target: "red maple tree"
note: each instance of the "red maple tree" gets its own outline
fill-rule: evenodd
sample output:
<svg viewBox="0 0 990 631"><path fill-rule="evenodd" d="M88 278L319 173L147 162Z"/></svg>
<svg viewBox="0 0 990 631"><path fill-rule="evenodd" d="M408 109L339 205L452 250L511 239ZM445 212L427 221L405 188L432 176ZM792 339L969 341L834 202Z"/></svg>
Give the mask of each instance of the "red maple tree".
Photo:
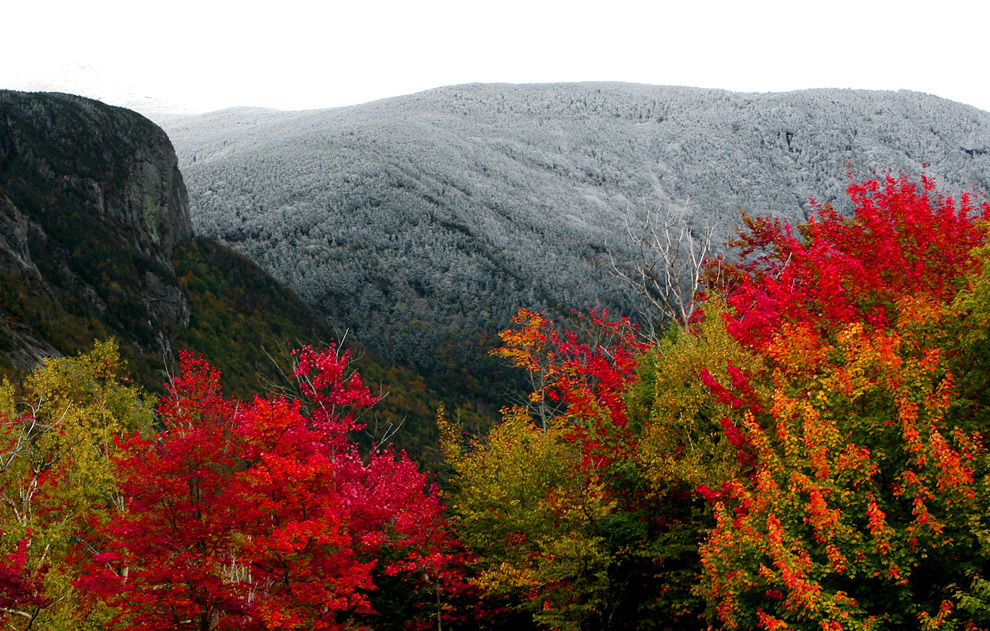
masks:
<svg viewBox="0 0 990 631"><path fill-rule="evenodd" d="M102 538L80 584L117 609L122 629L341 629L355 616L374 616L369 595L376 587L376 576L407 573L411 589L437 590L451 557L436 490L427 488L426 478L405 455L378 448L365 456L347 434L360 427L355 414L377 401L355 372L348 372L349 354L332 348L322 353L305 348L298 352L296 372L303 398L257 397L246 403L223 398L218 372L201 359L183 353L180 372L159 409L165 429L155 437L131 436L121 441L118 464L122 497L117 511L96 528Z"/></svg>

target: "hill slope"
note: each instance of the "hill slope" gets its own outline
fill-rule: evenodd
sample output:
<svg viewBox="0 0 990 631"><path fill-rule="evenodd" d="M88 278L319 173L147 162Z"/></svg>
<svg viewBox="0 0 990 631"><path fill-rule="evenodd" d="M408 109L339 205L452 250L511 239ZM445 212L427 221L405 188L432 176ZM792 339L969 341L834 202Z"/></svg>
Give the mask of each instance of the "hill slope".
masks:
<svg viewBox="0 0 990 631"><path fill-rule="evenodd" d="M639 227L647 210L663 207L688 216L697 236L712 224L719 243L731 235L740 210L804 218L810 197L843 203L848 171L864 174L878 168L917 174L924 166L946 189L990 189L990 113L922 94L825 90L777 94L737 94L715 90L592 83L585 84L456 86L347 108L301 112L238 109L164 121L189 186L193 221L198 232L217 239L254 259L337 324L389 355L430 370L478 368L476 345L491 345L491 336L519 306L565 311L601 302L631 314L640 306L634 293L609 274L609 250L622 260L634 249L626 226Z"/></svg>
<svg viewBox="0 0 990 631"><path fill-rule="evenodd" d="M0 373L11 375L28 370L44 357L88 350L93 340L116 336L135 379L153 391L160 391L175 351L186 349L201 353L223 372L227 393L241 395L292 385L286 377L289 348L333 342L336 334L312 308L245 257L209 239L193 236L185 189L172 146L162 129L132 111L69 95L0 91ZM436 458L432 452L433 416L441 396L426 386L418 376L351 345L363 357L357 365L370 385L382 386L390 393L369 419L371 438L381 439L388 427L412 418L395 440L423 462Z"/></svg>

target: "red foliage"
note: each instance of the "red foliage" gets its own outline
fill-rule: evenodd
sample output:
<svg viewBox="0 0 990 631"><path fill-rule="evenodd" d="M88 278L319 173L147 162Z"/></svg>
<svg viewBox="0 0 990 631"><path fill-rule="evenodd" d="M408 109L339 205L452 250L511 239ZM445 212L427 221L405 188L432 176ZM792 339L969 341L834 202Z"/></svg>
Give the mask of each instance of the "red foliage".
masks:
<svg viewBox="0 0 990 631"><path fill-rule="evenodd" d="M601 466L628 455L634 439L629 422L624 394L637 377L635 372L637 356L649 346L638 338L636 330L627 318L611 320L606 311L594 311L588 315L579 315L589 323L587 335L579 335L570 331L558 332L553 323L542 315L523 309L511 320L519 327L503 331L500 335L505 345L492 353L512 360L518 366L542 376L543 381L530 398L535 402L549 401L563 404L565 412L557 418L572 428L572 439L585 445L586 464Z"/></svg>
<svg viewBox="0 0 990 631"><path fill-rule="evenodd" d="M217 372L202 360L183 354L180 373L159 408L166 430L152 439L133 436L122 441L118 463L125 506L106 523L94 525L102 535L104 553L94 556L80 585L119 608L123 628L162 629L190 625L213 629L345 629L344 617L373 614L368 594L375 589L375 572L393 575L402 571L434 583L451 560L438 497L407 456L380 449L364 457L346 435L356 427L355 412L377 401L356 374L347 375L348 356L333 349L319 354L306 347L298 353L297 375L306 400L259 397L245 404L223 398Z"/></svg>
<svg viewBox="0 0 990 631"><path fill-rule="evenodd" d="M48 567L33 569L29 566L29 550L31 543L31 529L19 540L15 550L0 560L0 621L5 621L8 617L6 613L16 609L31 608L45 608L52 600L44 595L43 577ZM0 537L5 534L0 530Z"/></svg>
<svg viewBox="0 0 990 631"><path fill-rule="evenodd" d="M798 323L820 334L840 325L859 321L876 327L888 327L894 320L898 297L921 294L940 302L952 295L974 263L969 250L983 242L985 231L977 225L976 218L990 219L990 205L984 203L977 210L965 193L957 203L953 198L936 196L932 180L923 177L921 187L908 179L889 176L849 185L848 192L856 208L852 219L842 218L831 206L815 204L816 215L795 234L791 227L769 217L745 217L746 230L734 244L740 250L741 264L716 263L727 300L736 313L729 324L731 334L750 348L763 348L786 323Z"/></svg>
<svg viewBox="0 0 990 631"><path fill-rule="evenodd" d="M872 628L872 613L928 619L926 611L939 610L939 621L951 615L955 586L968 580L960 558L975 547L969 528L974 511L981 516L973 465L966 453L983 429L967 434L953 415L956 377L949 371L941 341L952 315L949 305L980 263L971 251L986 242L987 203L976 209L965 194L959 202L936 195L931 181L923 177L921 185L888 176L848 187L856 214L843 219L829 206L818 206L815 218L795 230L772 218L746 218L747 230L736 243L743 255L740 264L717 263L730 313L725 320L728 333L761 358L764 373L750 376L728 362L728 379L717 380L704 368L699 376L715 400L730 408L720 422L725 442L735 450L741 467L718 491L699 484L696 491L712 505L717 522L700 549L709 592L725 628L787 628L813 622L822 628L843 628L846 624Z"/></svg>

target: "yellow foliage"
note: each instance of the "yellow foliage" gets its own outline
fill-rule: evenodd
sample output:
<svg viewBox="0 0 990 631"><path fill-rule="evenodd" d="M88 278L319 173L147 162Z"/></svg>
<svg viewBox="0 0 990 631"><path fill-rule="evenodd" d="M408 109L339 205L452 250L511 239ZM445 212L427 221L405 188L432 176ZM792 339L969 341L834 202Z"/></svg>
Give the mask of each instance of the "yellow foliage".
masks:
<svg viewBox="0 0 990 631"><path fill-rule="evenodd" d="M720 419L730 413L730 407L718 401L698 377L702 369L707 369L716 379L728 383L726 368L731 360L739 369L758 375L762 369L761 360L743 349L727 332L723 317L725 306L716 294L706 302L704 319L696 335L684 334L680 329L672 330L672 337L661 341L658 351L647 355L643 361L652 361L656 372L652 401L644 437L640 444L640 450L647 476L657 490L665 488L673 481L683 481L692 485L703 484L716 488L733 476L736 470L735 452L724 443Z"/></svg>
<svg viewBox="0 0 990 631"><path fill-rule="evenodd" d="M114 449L114 437L133 431L150 432L153 418L151 405L142 399L139 387L127 384L117 345L112 341L97 342L91 352L74 357L50 358L32 372L18 388L6 381L0 387L0 479L0 529L5 533L2 552L8 554L22 537L30 537L33 567L50 566L45 577L45 589L53 604L28 616L15 616L16 620L34 628L57 629L100 628L98 620L79 620L71 570L64 562L86 517L113 505L117 493L113 467L110 457Z"/></svg>
<svg viewBox="0 0 990 631"><path fill-rule="evenodd" d="M463 446L458 426L439 415L444 453L454 472L448 504L452 514L452 524L461 540L475 553L477 577L474 583L490 593L518 595L532 603L534 619L559 628L578 628L582 614L603 597L608 585L607 569L611 556L598 524L615 509L615 502L607 497L603 484L581 463L581 455L566 438L570 428L553 424L546 431L535 425L527 409L516 407L503 410L503 422L492 430L485 440L472 440Z"/></svg>

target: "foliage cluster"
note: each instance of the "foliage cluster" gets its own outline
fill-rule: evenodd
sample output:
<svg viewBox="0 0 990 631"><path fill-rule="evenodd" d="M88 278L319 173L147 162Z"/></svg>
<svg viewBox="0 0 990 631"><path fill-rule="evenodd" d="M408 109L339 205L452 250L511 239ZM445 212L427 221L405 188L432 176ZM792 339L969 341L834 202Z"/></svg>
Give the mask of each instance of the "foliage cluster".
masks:
<svg viewBox="0 0 990 631"><path fill-rule="evenodd" d="M0 613L13 628L226 629L492 628L605 629L974 629L990 627L990 452L985 431L990 393L990 247L986 231L990 205L940 196L931 180L887 177L850 185L855 214L846 218L822 203L808 222L794 227L768 218L746 218L737 260L711 260L711 281L694 322L672 326L665 337L645 343L629 320L598 311L578 317L571 333L536 311L520 310L495 353L531 378L529 397L502 412L502 421L484 436L473 435L457 415L438 414L439 439L450 470L444 497L403 453L354 441L378 395L352 369L348 352L302 348L291 363L298 390L230 399L221 392L218 372L199 356L185 354L154 419L136 387L126 384L114 344L99 344L89 354L49 361L20 385L0 388ZM224 278L190 274L181 281L207 297ZM247 312L243 319L209 324L242 330L258 325Z"/></svg>
<svg viewBox="0 0 990 631"><path fill-rule="evenodd" d="M988 617L987 492L990 475L986 436L987 359L987 229L990 207L939 195L928 177L918 183L889 176L849 186L855 214L845 218L827 204L816 204L812 219L795 227L771 218L749 218L735 243L739 259L710 261L711 279L698 319L648 347L635 347L633 338L613 335L627 324L600 318L584 336L558 332L539 314L521 312L499 352L536 377L529 405L504 410L504 422L485 440L464 440L455 424L444 421L445 448L454 470L450 492L451 525L473 556L471 582L495 594L510 595L538 626L558 628L887 629L986 628Z"/></svg>
<svg viewBox="0 0 990 631"><path fill-rule="evenodd" d="M386 447L362 453L348 435L361 427L358 416L378 399L349 365L349 351L301 349L294 357L300 397L272 395L239 401L222 395L219 373L202 359L186 353L157 411L156 424L137 387L124 383L116 345L107 342L78 357L48 360L17 389L7 381L0 391L2 410L0 458L0 619L10 628L95 629L344 629L376 624L384 610L391 625L414 628L446 614L446 597L459 593L460 554L445 528L439 498L412 461Z"/></svg>

